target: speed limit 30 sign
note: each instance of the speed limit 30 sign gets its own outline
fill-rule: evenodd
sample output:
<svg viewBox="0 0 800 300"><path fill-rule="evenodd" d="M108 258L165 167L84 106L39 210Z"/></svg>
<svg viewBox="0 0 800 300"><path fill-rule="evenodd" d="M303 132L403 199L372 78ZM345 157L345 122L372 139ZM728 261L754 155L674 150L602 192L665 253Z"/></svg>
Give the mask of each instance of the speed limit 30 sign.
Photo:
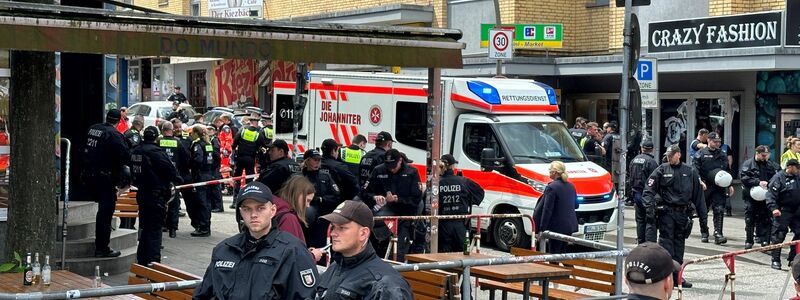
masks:
<svg viewBox="0 0 800 300"><path fill-rule="evenodd" d="M509 30L490 30L489 39L489 58L500 59L511 59L513 56L513 36L514 32Z"/></svg>

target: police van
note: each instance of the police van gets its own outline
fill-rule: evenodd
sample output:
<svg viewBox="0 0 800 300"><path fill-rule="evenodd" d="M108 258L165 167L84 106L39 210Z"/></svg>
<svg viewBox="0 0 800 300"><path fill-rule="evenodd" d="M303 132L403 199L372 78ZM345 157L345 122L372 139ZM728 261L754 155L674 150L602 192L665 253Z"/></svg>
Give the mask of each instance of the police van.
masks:
<svg viewBox="0 0 800 300"><path fill-rule="evenodd" d="M515 213L532 214L537 201L549 181L549 163L558 159L566 164L570 182L575 185L580 206L577 212L579 231L576 235L591 240L602 240L606 232L616 227L616 198L610 174L601 167L588 160L557 115L558 109L554 88L532 80L477 78L442 78L442 154L451 153L459 162L458 167L462 174L482 186L487 195L481 205L473 207L473 213ZM427 78L391 74L313 71L309 73L308 100L299 123L297 149L301 153L307 148L319 147L324 139L332 138L346 147L357 133L364 135L369 141L366 151L373 149L375 136L383 130L391 133L395 141L393 147L405 153L419 171L420 177L425 180L427 141ZM506 218L482 222L482 227L501 249L530 245L531 222L524 218ZM292 142L294 82L274 82L275 138ZM485 168L493 171L481 171L482 154ZM487 165L487 161L496 162L494 166Z"/></svg>

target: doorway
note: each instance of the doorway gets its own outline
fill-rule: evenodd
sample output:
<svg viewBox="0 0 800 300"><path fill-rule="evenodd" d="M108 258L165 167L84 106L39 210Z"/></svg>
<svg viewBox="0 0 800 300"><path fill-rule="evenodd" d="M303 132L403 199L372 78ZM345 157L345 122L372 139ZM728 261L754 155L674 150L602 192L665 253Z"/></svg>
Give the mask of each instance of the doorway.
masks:
<svg viewBox="0 0 800 300"><path fill-rule="evenodd" d="M188 84L188 96L190 105L196 108L206 108L207 98L206 70L188 70L187 72Z"/></svg>
<svg viewBox="0 0 800 300"><path fill-rule="evenodd" d="M800 136L800 108L781 108L780 119L779 124L780 130L776 132L779 136L778 135L777 139L780 149L778 156L786 150L786 142L789 137L796 137Z"/></svg>

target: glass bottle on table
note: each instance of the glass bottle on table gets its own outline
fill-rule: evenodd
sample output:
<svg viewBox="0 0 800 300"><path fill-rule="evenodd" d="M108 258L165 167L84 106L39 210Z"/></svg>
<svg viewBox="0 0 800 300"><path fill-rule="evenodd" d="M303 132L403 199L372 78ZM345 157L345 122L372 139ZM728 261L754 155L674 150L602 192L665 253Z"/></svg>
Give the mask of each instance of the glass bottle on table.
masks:
<svg viewBox="0 0 800 300"><path fill-rule="evenodd" d="M23 273L23 285L27 286L31 286L33 283L33 268L31 262L31 253L27 253L26 260L26 264Z"/></svg>
<svg viewBox="0 0 800 300"><path fill-rule="evenodd" d="M102 286L102 282L100 274L100 270L99 266L96 266L95 269L95 274L93 282L93 287L96 288L100 287Z"/></svg>
<svg viewBox="0 0 800 300"><path fill-rule="evenodd" d="M33 275L33 279L32 283L33 285L37 285L41 283L41 265L39 261L39 252L35 253L35 258L32 267Z"/></svg>
<svg viewBox="0 0 800 300"><path fill-rule="evenodd" d="M467 230L465 236L463 243L463 254L466 255L470 255L470 243L471 245L469 234L469 230Z"/></svg>
<svg viewBox="0 0 800 300"><path fill-rule="evenodd" d="M44 286L49 286L51 283L51 268L49 262L49 255L45 255L45 263L42 269L41 281Z"/></svg>

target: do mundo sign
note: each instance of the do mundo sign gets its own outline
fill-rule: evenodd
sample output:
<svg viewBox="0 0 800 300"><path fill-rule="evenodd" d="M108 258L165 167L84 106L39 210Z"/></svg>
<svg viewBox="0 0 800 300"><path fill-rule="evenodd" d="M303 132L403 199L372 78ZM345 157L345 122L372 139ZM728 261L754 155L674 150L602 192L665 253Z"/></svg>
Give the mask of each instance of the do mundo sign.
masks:
<svg viewBox="0 0 800 300"><path fill-rule="evenodd" d="M238 39L203 38L193 39L164 37L160 37L160 49L165 55L187 56L191 53L200 53L201 56L210 57L232 57L265 59L270 58L272 51L271 44L265 41Z"/></svg>
<svg viewBox="0 0 800 300"><path fill-rule="evenodd" d="M751 47L781 46L781 12L771 12L769 13L751 14L721 17L649 23L649 52L659 52Z"/></svg>

